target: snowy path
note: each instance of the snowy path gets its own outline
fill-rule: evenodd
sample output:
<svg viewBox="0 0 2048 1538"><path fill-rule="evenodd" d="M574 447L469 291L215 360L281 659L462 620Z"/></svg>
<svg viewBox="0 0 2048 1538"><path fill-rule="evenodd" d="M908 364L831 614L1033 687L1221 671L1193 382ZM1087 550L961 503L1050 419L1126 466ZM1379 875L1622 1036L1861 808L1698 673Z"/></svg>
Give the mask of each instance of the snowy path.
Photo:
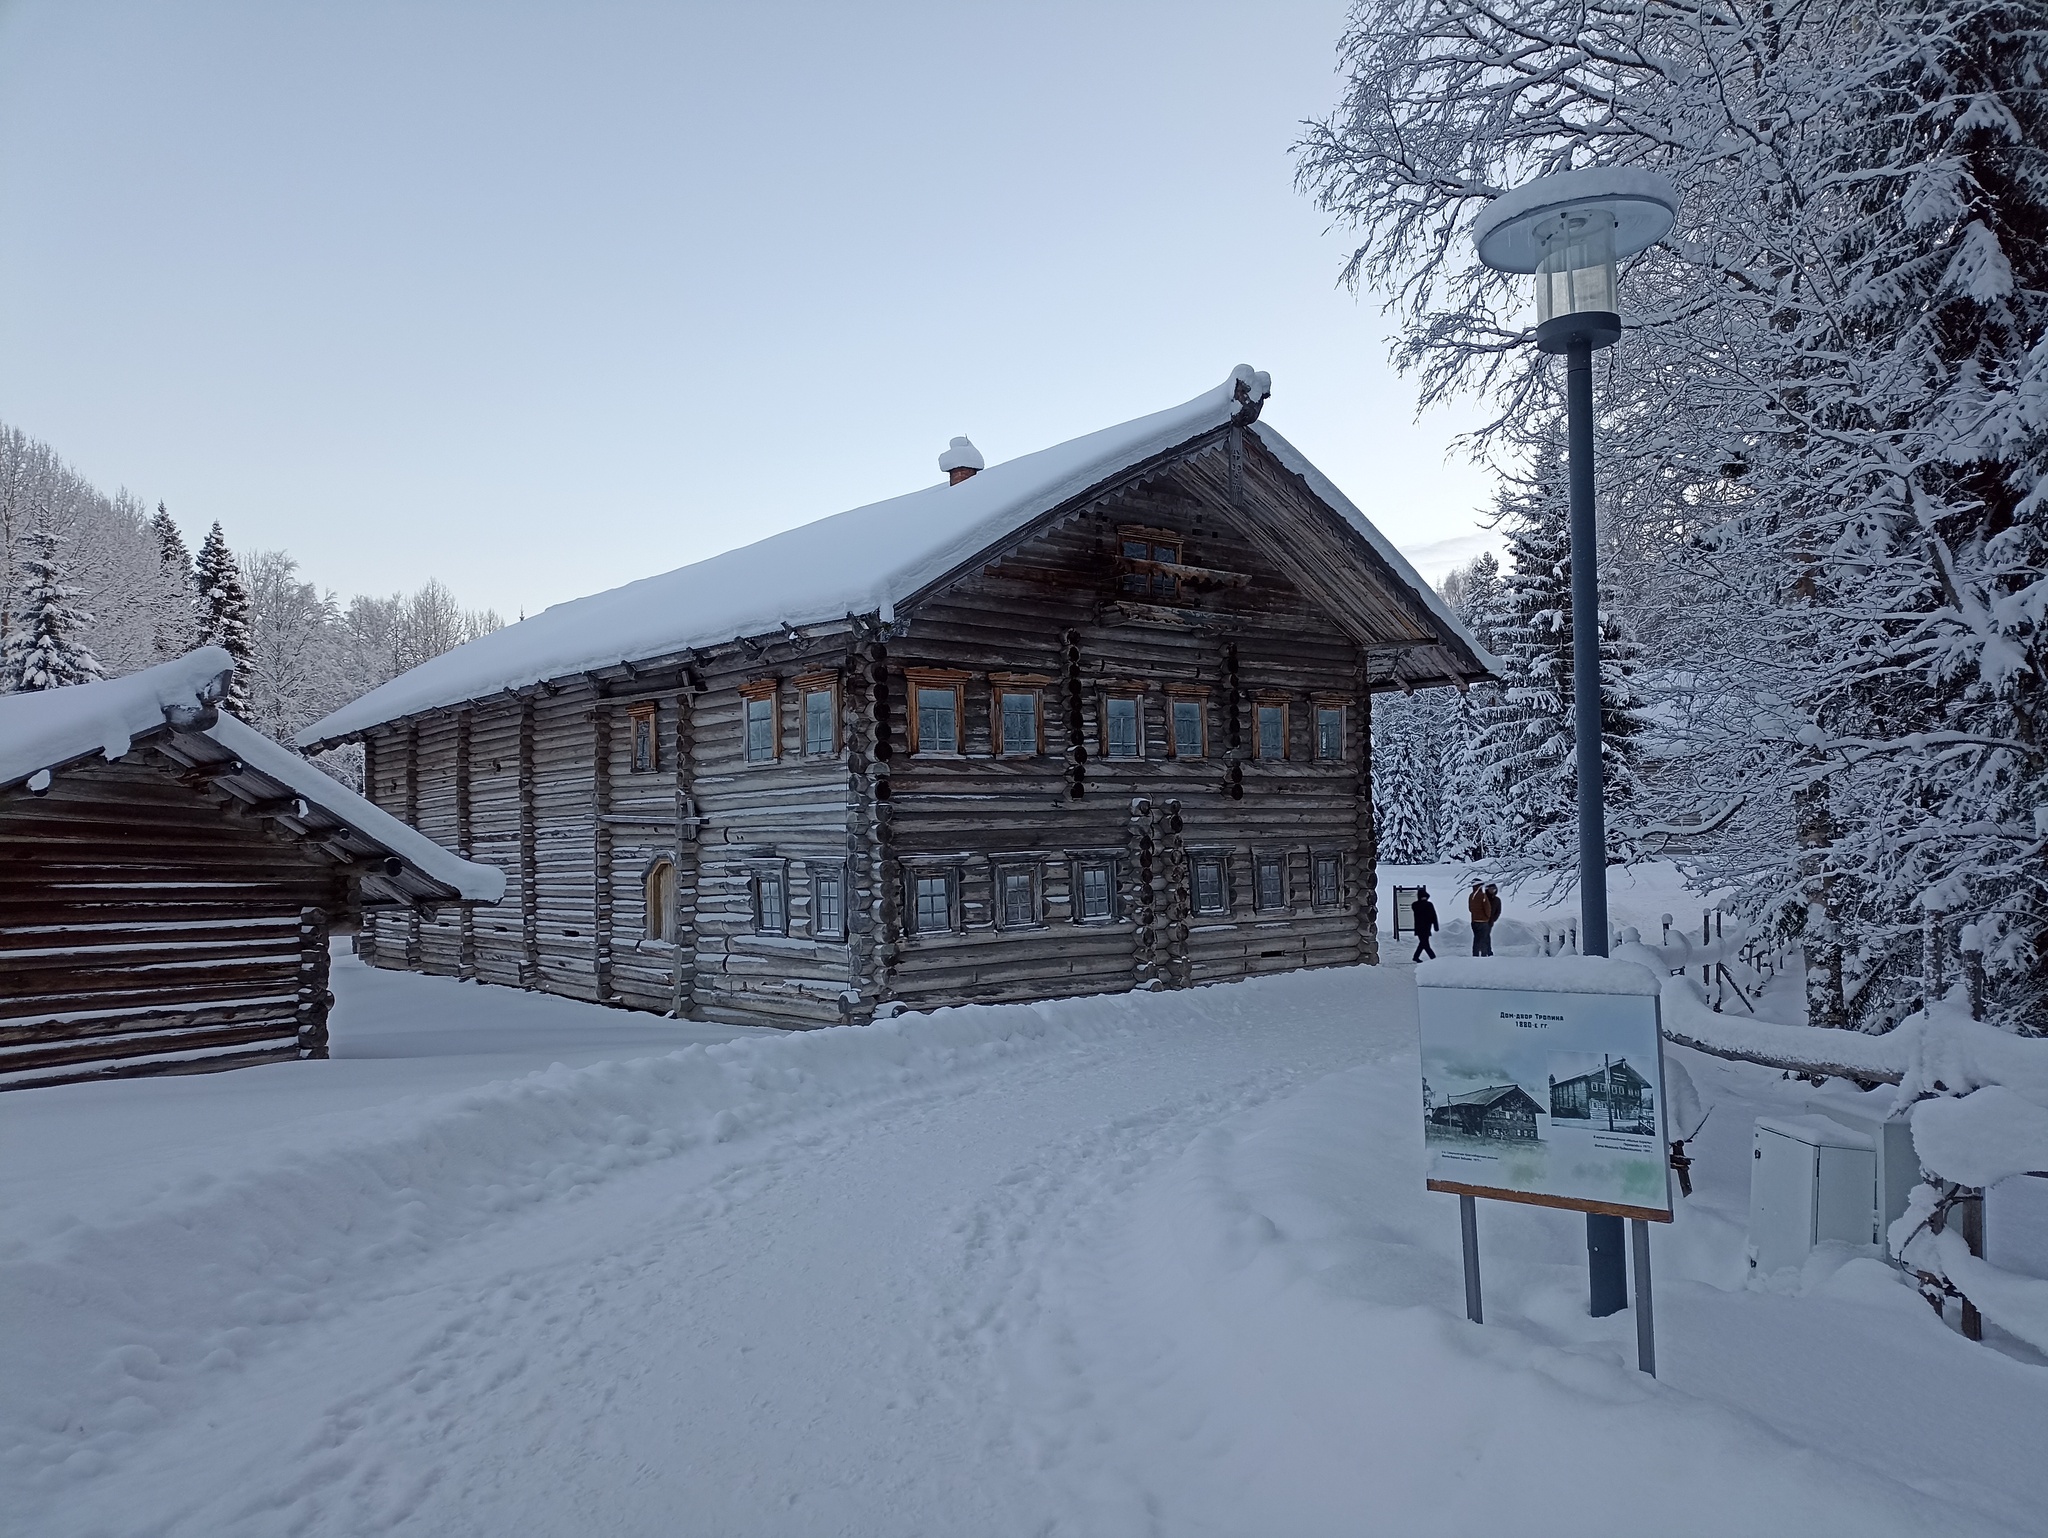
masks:
<svg viewBox="0 0 2048 1538"><path fill-rule="evenodd" d="M290 1187L331 1203L344 1238L274 1220L252 1272L329 1273L319 1304L247 1326L189 1301L156 1327L147 1300L101 1299L96 1347L69 1347L82 1382L130 1374L97 1394L78 1453L50 1412L5 1458L25 1534L1288 1534L1584 1531L1578 1491L1596 1468L1609 1498L1668 1532L2024 1532L2048 1489L2029 1446L2048 1413L2048 1372L1961 1343L1874 1263L1851 1261L1796 1298L1730 1290L1730 1174L1660 1242L1665 1383L1632 1372L1629 1319L1586 1320L1576 1224L1566 1215L1487 1207L1489 1327L1458 1319L1454 1205L1422 1194L1413 1128L1412 983L1391 969L1306 975L1183 996L952 1013L886 1033L756 1039L696 1053L664 1081L645 1064L569 1075L523 1112L545 1149L531 1199L464 1203L465 1139L496 1152L483 1173L514 1178L488 1091L460 1119L434 1101L367 1156L419 1242L401 1245L312 1178L345 1160L316 1153ZM59 1230L0 1266L0 1285L58 1321L67 1234ZM895 1054L858 1094L843 1062L827 1095L818 1053ZM673 1099L710 1061L726 1061L730 1106ZM708 1133L647 1152L647 1125L664 1108Z"/></svg>

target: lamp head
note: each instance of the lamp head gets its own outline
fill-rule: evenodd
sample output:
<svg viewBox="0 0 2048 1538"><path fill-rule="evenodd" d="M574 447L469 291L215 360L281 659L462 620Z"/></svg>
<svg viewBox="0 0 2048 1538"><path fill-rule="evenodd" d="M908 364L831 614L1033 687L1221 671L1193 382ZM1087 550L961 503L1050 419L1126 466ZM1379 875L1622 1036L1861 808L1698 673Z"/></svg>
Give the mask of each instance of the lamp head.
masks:
<svg viewBox="0 0 2048 1538"><path fill-rule="evenodd" d="M1617 341L1621 332L1616 263L1661 240L1674 224L1679 201L1670 181L1659 173L1624 167L1593 167L1542 176L1495 199L1475 224L1473 235L1480 260L1497 271L1536 275L1539 348L1562 353L1577 339L1599 348Z"/></svg>

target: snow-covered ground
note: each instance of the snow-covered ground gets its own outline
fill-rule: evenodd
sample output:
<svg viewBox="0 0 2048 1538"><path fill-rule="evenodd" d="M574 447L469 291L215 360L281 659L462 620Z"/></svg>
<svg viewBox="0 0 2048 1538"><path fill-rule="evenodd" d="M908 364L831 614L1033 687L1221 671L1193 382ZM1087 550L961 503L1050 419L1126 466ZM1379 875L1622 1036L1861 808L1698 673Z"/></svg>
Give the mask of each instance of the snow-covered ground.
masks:
<svg viewBox="0 0 2048 1538"><path fill-rule="evenodd" d="M2048 1504L2048 1364L1963 1341L1877 1260L1839 1249L1770 1291L1745 1287L1743 1245L1750 1119L1803 1106L1807 1088L1764 1071L1680 1052L1713 1112L1697 1147L1699 1192L1655 1238L1661 1381L1634 1371L1632 1315L1587 1319L1582 1222L1572 1214L1482 1203L1487 1325L1463 1321L1455 1200L1422 1190L1412 968L1330 970L1173 994L954 1010L802 1036L682 1025L515 992L368 970L338 959L335 1061L7 1095L0 1111L0 1506L9 1534L1349 1534L1577 1533L1609 1525L1678 1534L2038 1533Z"/></svg>

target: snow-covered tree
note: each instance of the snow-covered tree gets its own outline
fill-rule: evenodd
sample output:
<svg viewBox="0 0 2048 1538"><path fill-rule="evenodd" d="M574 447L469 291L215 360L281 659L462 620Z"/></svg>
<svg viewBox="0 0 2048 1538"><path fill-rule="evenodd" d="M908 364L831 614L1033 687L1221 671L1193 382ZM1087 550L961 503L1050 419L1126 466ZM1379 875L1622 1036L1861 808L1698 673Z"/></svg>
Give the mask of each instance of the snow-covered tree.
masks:
<svg viewBox="0 0 2048 1538"><path fill-rule="evenodd" d="M1552 435L1541 446L1529 481L1510 485L1500 508L1509 543L1509 568L1483 624L1503 669L1502 683L1478 709L1480 729L1475 755L1505 831L1512 858L1567 876L1576 868L1576 776L1570 534L1564 463ZM1636 799L1643 703L1636 686L1636 649L1618 615L1605 607L1599 615L1603 785L1612 848L1620 846L1615 825Z"/></svg>
<svg viewBox="0 0 2048 1538"><path fill-rule="evenodd" d="M13 627L0 658L0 682L7 692L51 689L92 681L105 676L101 665L81 639L94 617L74 604L80 589L68 583L58 557L59 539L46 528L38 527L27 536L21 561L22 579Z"/></svg>
<svg viewBox="0 0 2048 1538"><path fill-rule="evenodd" d="M59 538L68 582L79 590L79 607L96 615L86 641L110 675L124 673L154 662L152 633L156 562L143 505L125 492L106 497L67 465L51 448L12 428L0 426L0 644L12 632L30 536L39 527Z"/></svg>
<svg viewBox="0 0 2048 1538"><path fill-rule="evenodd" d="M281 742L362 691L346 666L346 650L333 598L298 577L298 562L283 551L256 551L243 560L249 603L249 683L246 721Z"/></svg>
<svg viewBox="0 0 2048 1538"><path fill-rule="evenodd" d="M1622 0L1590 10L1572 0L1365 0L1343 38L1346 99L1301 145L1302 183L1360 237L1348 274L1387 293L1402 326L1397 358L1418 373L1425 403L1477 387L1494 409L1475 446L1504 455L1556 406L1556 366L1530 348L1528 284L1481 268L1464 233L1486 201L1537 173L1583 163L1655 167L1675 179L1684 204L1677 229L1626 271L1627 335L1598 369L1604 550L1664 674L1685 678L1688 776L1741 808L1701 858L1704 874L1800 937L1819 985L1817 1016L1879 1027L1906 1005L1926 911L1973 923L1985 941L1991 1013L2024 1029L2048 1028L2048 863L2031 811L2048 800L2042 733L2048 335L2048 32L2038 7L2015 0L1850 0L1824 7L1730 8L1700 0Z"/></svg>
<svg viewBox="0 0 2048 1538"><path fill-rule="evenodd" d="M1491 645L1486 629L1497 606L1501 582L1499 562L1494 554L1488 550L1446 575L1439 587L1442 596L1483 647Z"/></svg>
<svg viewBox="0 0 2048 1538"><path fill-rule="evenodd" d="M1373 789L1379 860L1389 864L1426 864L1438 859L1437 825L1442 788L1437 745L1431 734L1431 714L1423 697L1410 698L1389 694L1376 701L1373 716Z"/></svg>
<svg viewBox="0 0 2048 1538"><path fill-rule="evenodd" d="M199 603L198 644L218 646L226 650L236 663L225 706L239 717L248 713L253 649L250 628L250 602L237 561L227 544L220 523L213 523L197 557L195 578Z"/></svg>
<svg viewBox="0 0 2048 1538"><path fill-rule="evenodd" d="M1481 712L1494 696L1492 690L1475 687L1469 694L1452 698L1442 713L1435 736L1443 791L1439 804L1437 837L1442 859L1475 861L1492 857L1503 850L1505 823L1503 810L1489 786L1482 750Z"/></svg>
<svg viewBox="0 0 2048 1538"><path fill-rule="evenodd" d="M159 579L155 599L154 653L159 661L179 656L192 648L195 632L195 583L192 559L178 526L160 500L149 526L156 548Z"/></svg>

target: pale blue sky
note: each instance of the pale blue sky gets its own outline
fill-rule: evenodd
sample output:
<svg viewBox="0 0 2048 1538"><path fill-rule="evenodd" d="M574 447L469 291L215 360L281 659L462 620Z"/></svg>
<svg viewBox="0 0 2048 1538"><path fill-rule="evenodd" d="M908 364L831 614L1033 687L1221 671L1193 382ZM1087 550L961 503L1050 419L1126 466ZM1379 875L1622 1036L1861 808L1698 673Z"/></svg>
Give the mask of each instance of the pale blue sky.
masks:
<svg viewBox="0 0 2048 1538"><path fill-rule="evenodd" d="M992 462L1192 397L1245 361L1274 374L1271 417L1434 576L1470 548L1486 478L1445 453L1464 420L1441 411L1415 421L1412 389L1389 370L1379 308L1333 286L1347 246L1290 184L1296 123L1333 105L1342 3L1037 5L331 4L0 0L0 418L47 439L98 483L164 499L190 532L220 518L237 547L289 547L312 578L341 592L394 590L438 574L467 602L517 613L667 568L812 518L937 481L936 457L954 433L968 433Z"/></svg>

